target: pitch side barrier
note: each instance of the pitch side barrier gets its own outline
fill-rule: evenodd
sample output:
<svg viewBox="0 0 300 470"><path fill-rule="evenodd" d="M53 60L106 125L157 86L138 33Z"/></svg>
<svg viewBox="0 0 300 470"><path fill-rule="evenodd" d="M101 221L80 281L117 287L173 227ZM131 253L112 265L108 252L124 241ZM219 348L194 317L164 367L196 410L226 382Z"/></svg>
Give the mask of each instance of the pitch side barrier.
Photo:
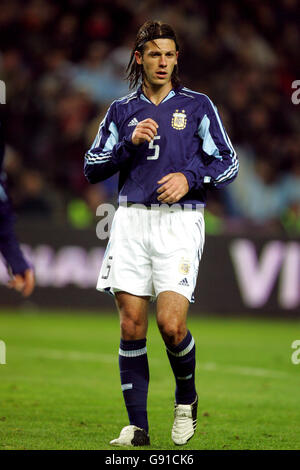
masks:
<svg viewBox="0 0 300 470"><path fill-rule="evenodd" d="M237 236L207 236L203 255L200 265L197 285L195 293L196 304L191 304L191 313L214 313L228 315L278 316L300 318L300 238L251 237L246 234ZM98 238L95 229L87 230L76 230L68 228L61 228L31 223L27 225L18 225L17 230L19 239L23 241L23 248L26 255L35 267L36 279L36 290L30 298L30 305L45 308L61 308L72 311L77 308L84 310L92 309L100 312L109 309L115 309L114 299L109 295L98 292L95 288L107 241ZM18 293L3 286L8 280L4 263L0 263L0 306L18 307L23 305L24 300Z"/></svg>

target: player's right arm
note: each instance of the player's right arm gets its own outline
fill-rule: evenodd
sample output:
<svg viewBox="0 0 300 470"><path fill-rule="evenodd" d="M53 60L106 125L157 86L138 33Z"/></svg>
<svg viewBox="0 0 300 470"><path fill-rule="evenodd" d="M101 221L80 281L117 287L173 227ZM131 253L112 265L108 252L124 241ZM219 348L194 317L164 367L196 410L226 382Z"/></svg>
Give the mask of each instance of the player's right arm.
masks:
<svg viewBox="0 0 300 470"><path fill-rule="evenodd" d="M98 132L91 147L85 154L84 167L84 174L90 183L95 183L103 181L119 171L121 167L130 157L134 148L134 146L130 139L125 138L119 142L119 133L117 123L115 107L115 103L112 103L100 125Z"/></svg>
<svg viewBox="0 0 300 470"><path fill-rule="evenodd" d="M125 137L121 140L119 138L119 133L117 125L117 118L116 114L115 103L112 103L103 120L100 124L98 132L91 147L85 154L84 173L90 183L95 183L103 181L119 171L123 165L127 163L129 159L133 156L138 146L146 141L150 142L157 133L157 123L151 119L146 119L138 123L132 134Z"/></svg>
<svg viewBox="0 0 300 470"><path fill-rule="evenodd" d="M150 143L157 134L158 124L153 119L149 118L146 119L138 123L133 132L131 140L134 145L140 145L146 141Z"/></svg>

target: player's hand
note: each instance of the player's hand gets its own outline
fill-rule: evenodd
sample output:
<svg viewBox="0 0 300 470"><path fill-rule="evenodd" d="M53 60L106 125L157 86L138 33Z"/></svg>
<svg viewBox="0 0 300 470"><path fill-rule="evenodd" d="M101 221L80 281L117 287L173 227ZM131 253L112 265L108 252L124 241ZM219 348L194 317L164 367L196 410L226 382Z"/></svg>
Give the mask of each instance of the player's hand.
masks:
<svg viewBox="0 0 300 470"><path fill-rule="evenodd" d="M132 137L132 143L135 145L139 145L146 141L150 142L157 135L157 131L158 125L153 119L149 118L146 119L138 123L133 132Z"/></svg>
<svg viewBox="0 0 300 470"><path fill-rule="evenodd" d="M189 189L188 181L183 173L177 172L179 173L172 173L168 174L159 180L157 183L163 185L158 188L157 192L160 193L159 197L157 198L160 202L165 203L175 203L179 201L184 195L188 193Z"/></svg>
<svg viewBox="0 0 300 470"><path fill-rule="evenodd" d="M21 292L24 297L26 297L30 296L33 291L35 286L35 282L34 273L32 269L28 269L22 274L18 274L14 275L12 280L8 282L8 287L12 288L19 292Z"/></svg>

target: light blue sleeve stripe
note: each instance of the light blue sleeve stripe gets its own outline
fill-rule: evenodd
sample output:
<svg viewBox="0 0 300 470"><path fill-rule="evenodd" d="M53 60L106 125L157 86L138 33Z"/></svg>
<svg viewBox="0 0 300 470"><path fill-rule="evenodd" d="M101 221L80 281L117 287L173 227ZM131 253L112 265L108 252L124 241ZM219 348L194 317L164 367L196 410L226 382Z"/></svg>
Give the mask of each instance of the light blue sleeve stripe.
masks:
<svg viewBox="0 0 300 470"><path fill-rule="evenodd" d="M112 121L109 126L109 130L110 134L107 140L103 149L100 153L94 153L93 151L95 148L100 146L102 135L102 129L105 123L106 116L100 125L98 133L90 150L86 154L86 160L88 164L101 163L106 163L111 156L113 156L111 152L114 146L118 143L119 139L119 135L116 124Z"/></svg>
<svg viewBox="0 0 300 470"><path fill-rule="evenodd" d="M222 160L222 157L209 131L210 123L210 119L205 114L202 120L198 129L198 134L203 141L203 150L209 155L211 155L218 159ZM232 163L228 169L216 178L216 181L221 182L227 179L232 177L238 170L238 162L235 156L236 155L229 138L224 130L220 119L218 119L218 123L220 127L223 137L230 150L232 161ZM218 114L216 113L216 114L218 118Z"/></svg>
<svg viewBox="0 0 300 470"><path fill-rule="evenodd" d="M85 159L86 157L86 162L90 164L97 163L104 163L110 159L111 155L111 153L106 153L108 154L99 154L102 156L97 155L93 156L93 154L86 154Z"/></svg>
<svg viewBox="0 0 300 470"><path fill-rule="evenodd" d="M233 176L237 171L238 167L238 162L236 157L236 153L226 132L225 131L223 126L216 108L209 98L208 98L210 102L216 116L219 126L220 129L224 139L230 150L231 157L232 161L232 163L227 170L217 177L216 180L218 182L224 181L229 178Z"/></svg>
<svg viewBox="0 0 300 470"><path fill-rule="evenodd" d="M215 113L218 124L225 142L228 146L229 147L232 161L232 163L227 170L220 175L216 178L216 181L219 182L223 181L231 177L238 171L239 165L238 160L236 156L236 153L228 136L223 126L216 108L214 104L207 95L206 95L202 93L196 92L185 87L183 90L199 95L205 96L209 101L214 112Z"/></svg>
<svg viewBox="0 0 300 470"><path fill-rule="evenodd" d="M102 160L92 161L87 159L86 162L87 164L92 165L97 164L101 164L109 162L109 159Z"/></svg>
<svg viewBox="0 0 300 470"><path fill-rule="evenodd" d="M225 175L227 176L220 177L220 176L215 180L219 183L226 181L226 180L231 178L238 172L239 164L238 162L237 162L234 167L230 170L230 172Z"/></svg>
<svg viewBox="0 0 300 470"><path fill-rule="evenodd" d="M103 151L104 152L112 150L114 146L118 143L119 139L119 135L116 124L112 121L109 126L110 135L105 144Z"/></svg>
<svg viewBox="0 0 300 470"><path fill-rule="evenodd" d="M215 144L211 135L209 131L210 124L210 120L206 114L205 114L199 126L198 130L198 134L203 141L203 145L202 147L205 152L209 155L214 156L214 157L222 160L222 156L220 155L219 150Z"/></svg>
<svg viewBox="0 0 300 470"><path fill-rule="evenodd" d="M105 116L101 122L99 128L98 132L94 141L92 145L91 149L98 147L100 144L100 143L102 136L102 129L105 124L107 118L108 112L108 110Z"/></svg>

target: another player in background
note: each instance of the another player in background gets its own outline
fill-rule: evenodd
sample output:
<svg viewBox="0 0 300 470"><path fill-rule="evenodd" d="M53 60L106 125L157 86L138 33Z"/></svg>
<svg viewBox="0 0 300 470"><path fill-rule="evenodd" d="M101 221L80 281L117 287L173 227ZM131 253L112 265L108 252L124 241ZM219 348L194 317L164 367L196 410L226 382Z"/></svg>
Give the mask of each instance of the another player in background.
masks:
<svg viewBox="0 0 300 470"><path fill-rule="evenodd" d="M113 102L100 126L96 137L85 157L85 175L92 184L101 181L119 171L119 207L115 215L108 245L101 269L97 286L98 290L112 293L115 297L120 317L121 336L119 354L121 385L130 423L111 444L143 446L150 443L148 428L147 401L149 374L146 343L147 327L147 308L150 300L157 300L156 319L176 381L174 421L171 434L173 442L178 445L184 444L195 434L198 398L195 385L195 341L186 324L189 303L194 301L193 294L204 243L204 208L207 188L222 188L237 176L238 164L236 154L222 124L216 108L208 97L180 85L177 63L179 47L173 29L167 24L149 21L144 24L138 32L128 69L128 77L132 88L138 86L137 91Z"/></svg>
<svg viewBox="0 0 300 470"><path fill-rule="evenodd" d="M22 293L24 297L28 297L33 291L35 286L35 282L33 270L24 257L15 234L14 227L14 216L11 204L7 192L4 173L2 169L5 148L4 133L4 120L2 116L0 120L0 254L2 254L12 279L9 281L8 286Z"/></svg>

